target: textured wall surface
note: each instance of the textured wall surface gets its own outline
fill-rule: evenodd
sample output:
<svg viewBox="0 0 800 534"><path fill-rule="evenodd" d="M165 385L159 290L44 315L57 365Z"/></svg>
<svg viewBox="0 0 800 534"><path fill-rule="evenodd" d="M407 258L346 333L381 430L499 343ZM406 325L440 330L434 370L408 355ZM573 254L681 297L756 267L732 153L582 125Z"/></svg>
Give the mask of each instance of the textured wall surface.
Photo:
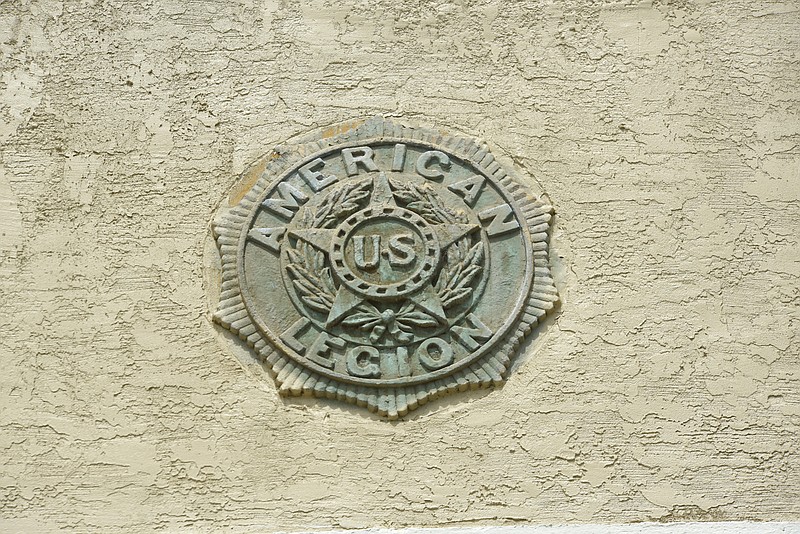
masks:
<svg viewBox="0 0 800 534"><path fill-rule="evenodd" d="M755 0L626 2L576 0L487 2L406 0L282 2L5 0L0 12L0 528L149 531L262 527L268 530L378 526L701 520L774 520L800 518L800 243L800 3ZM484 139L527 179L533 193L547 193L557 212L552 247L561 307L529 343L506 387L445 398L391 424L347 405L314 400L282 401L271 382L241 363L243 349L211 323L215 253L209 237L210 218L250 163L289 137L336 122L376 114L461 130Z"/></svg>

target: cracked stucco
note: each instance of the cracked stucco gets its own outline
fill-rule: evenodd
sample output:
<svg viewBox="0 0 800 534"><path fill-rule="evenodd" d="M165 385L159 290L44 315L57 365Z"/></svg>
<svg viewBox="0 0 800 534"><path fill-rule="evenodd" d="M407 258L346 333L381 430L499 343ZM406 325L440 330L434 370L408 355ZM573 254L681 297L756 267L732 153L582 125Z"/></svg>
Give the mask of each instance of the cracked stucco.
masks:
<svg viewBox="0 0 800 534"><path fill-rule="evenodd" d="M800 273L800 125L798 104L800 5L792 1L419 1L218 2L214 1L75 2L10 0L0 4L0 528L4 530L169 530L271 529L575 522L797 519L800 515L800 356L798 352ZM426 406L403 421L391 424L342 404L281 400L272 383L239 364L243 349L210 322L214 266L208 221L249 164L281 141L314 128L376 113L452 128L482 137L555 205L554 270L563 303L529 344L507 386L496 391L457 395Z"/></svg>

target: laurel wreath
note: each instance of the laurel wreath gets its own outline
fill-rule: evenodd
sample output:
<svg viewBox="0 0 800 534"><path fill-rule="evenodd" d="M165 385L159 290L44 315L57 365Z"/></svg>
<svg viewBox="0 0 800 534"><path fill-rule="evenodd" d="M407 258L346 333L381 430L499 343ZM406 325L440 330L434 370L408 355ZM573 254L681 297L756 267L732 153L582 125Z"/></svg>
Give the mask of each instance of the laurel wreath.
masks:
<svg viewBox="0 0 800 534"><path fill-rule="evenodd" d="M434 288L442 303L443 308L447 309L463 302L469 298L473 291L471 283L483 270L484 251L483 244L479 242L470 247L468 237L464 237L449 247L447 251L446 263L442 268Z"/></svg>
<svg viewBox="0 0 800 534"><path fill-rule="evenodd" d="M430 184L417 185L412 183L403 183L391 180L389 184L395 200L407 209L416 213L428 222L434 224L463 223L468 221L464 212L450 209L441 202Z"/></svg>
<svg viewBox="0 0 800 534"><path fill-rule="evenodd" d="M311 309L323 313L330 313L337 289L334 283L330 270L326 265L324 253L303 241L298 239L296 246L288 245L287 250L288 259L287 270L292 278L292 282L301 300ZM362 208L369 195L373 183L370 179L346 184L334 189L323 198L316 210L306 210L304 223L310 228L329 228L335 226L341 220Z"/></svg>

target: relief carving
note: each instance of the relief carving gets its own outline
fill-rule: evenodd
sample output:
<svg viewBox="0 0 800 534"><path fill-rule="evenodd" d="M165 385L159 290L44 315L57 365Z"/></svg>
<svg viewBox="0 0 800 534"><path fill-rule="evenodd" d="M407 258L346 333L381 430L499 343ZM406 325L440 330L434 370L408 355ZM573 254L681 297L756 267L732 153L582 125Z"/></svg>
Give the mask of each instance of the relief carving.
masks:
<svg viewBox="0 0 800 534"><path fill-rule="evenodd" d="M281 394L335 398L364 406L392 419L403 415L430 399L457 390L501 384L518 343L558 299L548 267L548 233L552 208L531 196L505 173L485 146L471 140L400 126L377 117L335 138L317 139L284 148L238 205L224 212L213 226L223 265L222 295L214 320L245 339L275 376Z"/></svg>

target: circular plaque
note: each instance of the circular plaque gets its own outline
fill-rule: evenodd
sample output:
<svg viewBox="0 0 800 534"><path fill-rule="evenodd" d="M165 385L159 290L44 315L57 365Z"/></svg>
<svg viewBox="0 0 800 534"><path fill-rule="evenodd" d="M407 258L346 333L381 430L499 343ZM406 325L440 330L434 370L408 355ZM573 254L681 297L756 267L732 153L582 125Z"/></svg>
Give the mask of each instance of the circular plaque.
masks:
<svg viewBox="0 0 800 534"><path fill-rule="evenodd" d="M531 196L501 168L485 146L471 140L400 126L376 117L336 137L315 139L283 147L239 204L221 214L214 227L222 258L223 276L221 297L215 320L247 341L275 376L282 394L322 396L350 401L394 419L432 398L450 391L501 384L519 341L557 300L547 261L548 233L552 208Z"/></svg>

